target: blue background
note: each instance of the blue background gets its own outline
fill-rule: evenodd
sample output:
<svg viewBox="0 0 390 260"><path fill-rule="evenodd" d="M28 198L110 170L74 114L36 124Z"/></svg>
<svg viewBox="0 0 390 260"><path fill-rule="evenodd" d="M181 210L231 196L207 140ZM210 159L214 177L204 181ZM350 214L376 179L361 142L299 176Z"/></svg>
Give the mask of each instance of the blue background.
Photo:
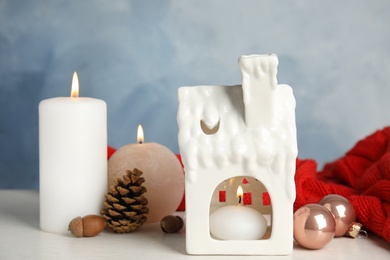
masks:
<svg viewBox="0 0 390 260"><path fill-rule="evenodd" d="M390 1L252 1L184 1L179 0L163 1L102 1L0 0L0 188L38 188L38 104L43 99L69 95L72 74L75 69L79 76L82 95L106 100L108 108L108 143L117 148L125 144L135 142L137 124L143 124L146 141L158 142L178 153L176 115L177 105L176 92L178 87L185 85L232 85L242 83L237 60L240 55L274 53L279 57L278 82L292 85L297 102L296 116L298 132L299 158L314 158L319 164L336 159L353 146L358 140L390 123L390 47Z"/></svg>

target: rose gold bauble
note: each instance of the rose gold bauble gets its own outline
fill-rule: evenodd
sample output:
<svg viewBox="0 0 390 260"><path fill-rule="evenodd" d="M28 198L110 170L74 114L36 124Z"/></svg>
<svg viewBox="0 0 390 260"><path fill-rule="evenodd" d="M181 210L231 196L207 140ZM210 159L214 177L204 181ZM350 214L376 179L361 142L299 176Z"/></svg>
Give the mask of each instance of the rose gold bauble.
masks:
<svg viewBox="0 0 390 260"><path fill-rule="evenodd" d="M135 167L143 172L142 177L146 180L143 184L147 190L144 196L147 198L149 211L147 218L146 224L151 223L159 222L164 216L169 215L176 211L182 200L184 192L184 176L181 164L173 152L166 147L157 143L143 143L141 144L129 144L122 147L113 154L108 161L108 186L113 185L113 178L121 178L126 172L126 170L133 170Z"/></svg>
<svg viewBox="0 0 390 260"><path fill-rule="evenodd" d="M354 209L352 205L345 197L335 194L331 194L324 197L318 204L325 206L333 215L335 219L336 223L336 229L335 236L337 237L345 235L349 229L351 225L356 219L356 214Z"/></svg>
<svg viewBox="0 0 390 260"><path fill-rule="evenodd" d="M314 204L308 204L298 209L294 214L294 239L303 247L310 249L317 249L321 248L331 241L334 236L335 232L335 226L336 226L334 218L330 211L322 205Z"/></svg>

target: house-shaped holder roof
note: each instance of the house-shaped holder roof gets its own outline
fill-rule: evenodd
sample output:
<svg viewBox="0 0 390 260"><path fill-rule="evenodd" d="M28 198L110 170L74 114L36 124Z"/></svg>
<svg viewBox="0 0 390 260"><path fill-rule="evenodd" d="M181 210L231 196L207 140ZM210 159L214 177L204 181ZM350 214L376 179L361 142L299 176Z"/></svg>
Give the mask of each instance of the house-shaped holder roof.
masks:
<svg viewBox="0 0 390 260"><path fill-rule="evenodd" d="M258 55L240 56L239 63L242 74L242 85L228 86L209 86L181 87L178 91L178 99L179 103L177 119L179 128L178 139L186 176L186 249L189 254L276 255L284 255L292 253L293 243L293 203L295 199L295 188L294 179L297 150L295 115L295 100L290 85L278 85L276 79L278 59L275 54L270 55ZM268 193L272 204L272 209L270 234L265 238L249 240L231 239L218 239L211 234L210 229L211 202L216 190L224 181L243 177L253 178L261 183ZM234 220L230 227L235 227Z"/></svg>

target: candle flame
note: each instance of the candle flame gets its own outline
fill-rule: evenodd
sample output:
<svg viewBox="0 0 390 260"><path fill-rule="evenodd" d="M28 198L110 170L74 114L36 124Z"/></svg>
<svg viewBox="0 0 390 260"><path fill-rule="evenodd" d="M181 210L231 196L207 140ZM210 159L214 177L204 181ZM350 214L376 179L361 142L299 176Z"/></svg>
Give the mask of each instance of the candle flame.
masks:
<svg viewBox="0 0 390 260"><path fill-rule="evenodd" d="M144 134L143 129L141 125L138 125L137 136L137 141L140 145L141 144L144 142Z"/></svg>
<svg viewBox="0 0 390 260"><path fill-rule="evenodd" d="M79 95L79 81L78 76L76 70L73 74L72 81L71 89L71 93L70 96L73 97L78 97Z"/></svg>
<svg viewBox="0 0 390 260"><path fill-rule="evenodd" d="M243 190L241 186L239 186L237 190L238 204L241 205L243 194Z"/></svg>
<svg viewBox="0 0 390 260"><path fill-rule="evenodd" d="M243 190L241 186L239 186L237 190L237 197L242 197L243 195Z"/></svg>

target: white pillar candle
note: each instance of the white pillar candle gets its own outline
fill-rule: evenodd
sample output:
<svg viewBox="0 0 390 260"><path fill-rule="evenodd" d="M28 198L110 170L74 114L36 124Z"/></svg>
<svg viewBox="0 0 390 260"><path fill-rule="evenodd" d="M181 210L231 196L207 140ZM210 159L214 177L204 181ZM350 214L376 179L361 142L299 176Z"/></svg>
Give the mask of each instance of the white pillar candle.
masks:
<svg viewBox="0 0 390 260"><path fill-rule="evenodd" d="M68 223L75 217L91 214L99 214L102 207L107 185L107 120L106 103L101 100L90 98L78 97L78 81L76 72L73 77L71 97L62 97L49 99L41 101L39 105L39 140L40 172L40 226L42 230L57 233L68 233Z"/></svg>

